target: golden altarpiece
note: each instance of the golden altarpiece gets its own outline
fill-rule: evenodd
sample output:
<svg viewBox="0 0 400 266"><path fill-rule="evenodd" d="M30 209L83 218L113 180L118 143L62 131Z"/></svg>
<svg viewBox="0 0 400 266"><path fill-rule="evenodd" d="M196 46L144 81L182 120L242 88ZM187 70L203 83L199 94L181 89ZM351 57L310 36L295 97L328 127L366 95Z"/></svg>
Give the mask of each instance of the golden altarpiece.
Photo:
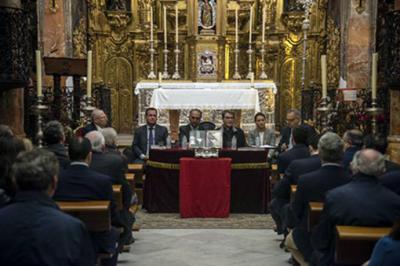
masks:
<svg viewBox="0 0 400 266"><path fill-rule="evenodd" d="M339 55L340 33L334 22L326 14L328 0L315 0L310 9L310 27L308 34L306 60L303 60L303 24L305 13L300 1L276 0L152 0L111 1L103 0L87 0L88 10L88 26L89 46L93 53L93 80L95 84L104 84L111 89L113 125L120 133L131 133L138 114L138 99L134 92L134 88L139 81L147 80L152 67L156 74L165 70L171 75L178 70L181 80L224 82L228 81L243 82L248 74L250 67L254 71L255 79L259 80L263 69L269 80L273 80L277 86L279 93L266 95L264 100L274 104L269 106L275 114L275 122L280 124L287 109L301 106L301 90L320 83L319 57L322 51L328 54L328 82L336 85L339 75ZM236 21L236 9L238 20L238 53L237 68L242 80L234 80L235 69ZM262 32L263 10L265 10L265 41L264 62L260 54L262 47ZM176 36L176 21L178 21L179 46L178 61L178 69L175 64ZM150 43L151 27L154 33L154 66L151 66ZM252 60L249 67L249 31L252 31ZM305 67L304 86L302 82L302 62L306 62ZM165 45L169 52L167 56L167 65L165 66ZM164 28L168 31L165 44ZM176 20L176 5L178 9L178 17ZM253 18L249 19L252 8ZM162 13L166 9L166 19ZM79 42L74 39L74 46Z"/></svg>

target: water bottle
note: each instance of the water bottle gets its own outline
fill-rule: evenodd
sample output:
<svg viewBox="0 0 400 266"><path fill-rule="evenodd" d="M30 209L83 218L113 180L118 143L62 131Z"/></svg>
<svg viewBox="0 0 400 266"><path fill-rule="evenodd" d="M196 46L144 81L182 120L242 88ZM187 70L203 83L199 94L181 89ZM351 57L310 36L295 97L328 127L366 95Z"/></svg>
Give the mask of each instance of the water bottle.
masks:
<svg viewBox="0 0 400 266"><path fill-rule="evenodd" d="M187 139L185 135L182 139L181 146L181 148L186 149L187 147Z"/></svg>
<svg viewBox="0 0 400 266"><path fill-rule="evenodd" d="M231 149L236 149L237 147L237 139L235 135L232 137L231 144Z"/></svg>
<svg viewBox="0 0 400 266"><path fill-rule="evenodd" d="M255 141L255 145L256 147L260 147L261 145L260 141L260 137L258 136L256 136Z"/></svg>
<svg viewBox="0 0 400 266"><path fill-rule="evenodd" d="M166 147L170 149L171 147L171 139L169 135L166 140Z"/></svg>

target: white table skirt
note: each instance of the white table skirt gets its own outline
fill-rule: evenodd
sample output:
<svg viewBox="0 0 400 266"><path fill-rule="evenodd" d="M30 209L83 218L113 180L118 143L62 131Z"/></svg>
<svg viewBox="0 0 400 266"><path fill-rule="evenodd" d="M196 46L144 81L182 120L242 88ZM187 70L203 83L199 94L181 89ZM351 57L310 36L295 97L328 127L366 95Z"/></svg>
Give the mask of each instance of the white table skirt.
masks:
<svg viewBox="0 0 400 266"><path fill-rule="evenodd" d="M216 88L210 89L205 89L194 88L190 89L154 89L151 100L151 106L160 109L190 109L195 108L213 110L236 109L252 109L258 112L260 111L258 91L255 89L221 89Z"/></svg>

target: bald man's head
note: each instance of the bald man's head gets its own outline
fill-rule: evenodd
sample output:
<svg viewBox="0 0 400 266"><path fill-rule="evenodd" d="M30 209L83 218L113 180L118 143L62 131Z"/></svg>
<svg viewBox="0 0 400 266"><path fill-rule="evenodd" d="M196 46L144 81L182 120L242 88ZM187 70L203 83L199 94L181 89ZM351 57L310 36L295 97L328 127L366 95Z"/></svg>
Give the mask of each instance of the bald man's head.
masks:
<svg viewBox="0 0 400 266"><path fill-rule="evenodd" d="M372 149L366 149L356 152L351 163L351 168L354 174L359 173L359 172L364 174L373 176L377 177L381 175L385 172L385 160L383 155L377 151Z"/></svg>

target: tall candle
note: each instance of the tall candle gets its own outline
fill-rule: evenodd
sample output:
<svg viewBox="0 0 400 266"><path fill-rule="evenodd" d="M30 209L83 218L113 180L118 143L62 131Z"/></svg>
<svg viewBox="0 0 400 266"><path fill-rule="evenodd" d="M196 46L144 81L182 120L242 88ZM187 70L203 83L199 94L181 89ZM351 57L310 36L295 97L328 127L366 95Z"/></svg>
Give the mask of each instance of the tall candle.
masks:
<svg viewBox="0 0 400 266"><path fill-rule="evenodd" d="M250 6L250 14L249 29L249 43L253 42L252 41L252 28L253 12L253 8L254 7Z"/></svg>
<svg viewBox="0 0 400 266"><path fill-rule="evenodd" d="M176 30L176 34L175 38L176 44L178 44L179 34L179 29L178 29L179 27L178 22L179 24L178 19L178 6L176 3L175 10L175 18Z"/></svg>
<svg viewBox="0 0 400 266"><path fill-rule="evenodd" d="M163 83L162 82L162 74L160 71L158 74L159 80L159 84Z"/></svg>
<svg viewBox="0 0 400 266"><path fill-rule="evenodd" d="M263 11L262 18L262 43L266 42L265 41L265 31L266 15L266 5L264 5L263 9L262 13Z"/></svg>
<svg viewBox="0 0 400 266"><path fill-rule="evenodd" d="M254 72L252 72L251 75L251 87L254 87Z"/></svg>
<svg viewBox="0 0 400 266"><path fill-rule="evenodd" d="M92 92L91 88L92 84L92 51L90 50L87 55L87 97L91 97Z"/></svg>
<svg viewBox="0 0 400 266"><path fill-rule="evenodd" d="M37 89L37 97L42 96L42 76L41 59L41 54L40 50L36 50L36 54L35 52L36 58L36 71Z"/></svg>
<svg viewBox="0 0 400 266"><path fill-rule="evenodd" d="M372 56L372 78L371 83L372 95L372 99L376 99L377 89L377 69L378 53L373 53Z"/></svg>
<svg viewBox="0 0 400 266"><path fill-rule="evenodd" d="M322 91L322 98L326 98L327 96L327 66L326 55L321 55L321 73Z"/></svg>
<svg viewBox="0 0 400 266"><path fill-rule="evenodd" d="M167 17L166 19L167 13L166 6L164 6L164 20L163 18L164 22L164 44L166 47L167 43Z"/></svg>
<svg viewBox="0 0 400 266"><path fill-rule="evenodd" d="M235 42L238 43L238 7L236 7L235 10Z"/></svg>
<svg viewBox="0 0 400 266"><path fill-rule="evenodd" d="M153 39L153 9L151 5L150 7L150 40L152 43Z"/></svg>

